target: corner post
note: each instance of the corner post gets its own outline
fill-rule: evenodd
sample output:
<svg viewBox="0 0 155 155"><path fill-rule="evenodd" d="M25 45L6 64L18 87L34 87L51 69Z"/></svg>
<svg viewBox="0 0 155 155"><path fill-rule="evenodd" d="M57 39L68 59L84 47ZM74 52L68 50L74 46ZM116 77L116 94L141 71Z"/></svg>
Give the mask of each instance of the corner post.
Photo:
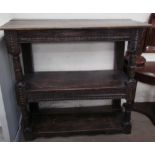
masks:
<svg viewBox="0 0 155 155"><path fill-rule="evenodd" d="M136 89L136 81L134 77L135 77L135 73L136 65L135 60L136 62L136 56L138 47L139 35L139 29L134 29L132 33L131 39L129 40L128 45L128 53L129 57L127 67L128 80L127 84L128 90L128 94L126 98L126 103L122 106L124 106L124 114L123 123L125 131L125 133L130 133L131 131L131 116L132 106L134 102Z"/></svg>
<svg viewBox="0 0 155 155"><path fill-rule="evenodd" d="M23 81L23 73L21 65L20 57L21 49L20 44L18 42L18 38L17 33L16 31L8 30L6 31L5 32L5 39L9 55L10 54L11 54L13 61L14 70L15 74L16 84L16 89L17 101L21 109L22 115L22 126L25 134L26 133L30 131L31 131L29 117L29 112L27 107L28 105L28 103L25 88L26 90L25 83Z"/></svg>

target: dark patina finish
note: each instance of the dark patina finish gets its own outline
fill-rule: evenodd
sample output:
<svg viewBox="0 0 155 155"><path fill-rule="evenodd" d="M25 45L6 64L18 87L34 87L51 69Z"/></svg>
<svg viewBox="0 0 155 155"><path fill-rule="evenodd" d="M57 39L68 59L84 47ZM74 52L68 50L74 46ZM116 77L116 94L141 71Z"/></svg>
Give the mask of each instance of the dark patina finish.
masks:
<svg viewBox="0 0 155 155"><path fill-rule="evenodd" d="M1 30L4 30L6 42L9 54L12 55L16 80L16 88L18 103L21 108L22 114L22 124L24 136L28 140L40 136L67 136L73 134L119 133L131 133L131 108L134 101L136 85L136 82L134 78L135 72L135 57L138 45L138 41L145 27L148 27L148 24L138 22L130 20L114 20L13 20L1 27ZM114 70L88 71L48 72L35 72L33 68L33 63L31 45L33 43L56 42L74 42L89 41L106 41L115 42L115 55ZM69 108L57 108L40 110L37 103L41 101L60 100L83 100L85 99L112 99L113 103L112 106L104 106ZM129 60L126 74L123 69L125 41L128 41L128 46ZM126 103L121 106L119 101L123 98L126 99ZM23 64L23 71L21 66L20 55L22 52Z"/></svg>

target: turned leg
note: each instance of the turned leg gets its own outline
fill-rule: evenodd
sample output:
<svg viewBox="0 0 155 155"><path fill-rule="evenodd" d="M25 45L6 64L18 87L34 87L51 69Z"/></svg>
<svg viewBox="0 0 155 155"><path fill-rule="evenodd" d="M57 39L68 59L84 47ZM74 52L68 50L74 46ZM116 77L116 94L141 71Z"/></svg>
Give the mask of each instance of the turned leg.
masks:
<svg viewBox="0 0 155 155"><path fill-rule="evenodd" d="M25 84L24 82L20 82L16 84L16 91L18 102L19 105L21 110L22 116L22 128L25 140L29 140L33 139L32 135L32 131L30 119L30 113L28 109L28 102L26 93L25 88Z"/></svg>
<svg viewBox="0 0 155 155"><path fill-rule="evenodd" d="M129 82L128 83L128 96L126 100L126 103L123 104L124 110L123 122L124 130L125 133L131 133L131 126L132 128L131 123L131 110L132 112L135 96L136 86L136 82L137 81L133 80Z"/></svg>
<svg viewBox="0 0 155 155"><path fill-rule="evenodd" d="M127 88L127 92L126 103L123 105L124 109L124 115L123 120L124 132L127 133L131 133L131 114L132 108L134 101L136 88L135 71L136 63L135 65L136 58L136 54L138 50L138 42L141 32L137 30L135 30L135 33L133 30L133 37L132 35L131 40L128 41L128 58L127 69L128 81L126 82Z"/></svg>
<svg viewBox="0 0 155 155"><path fill-rule="evenodd" d="M18 36L17 31L11 30L9 31L5 31L5 38L7 47L9 54L11 54L13 59L13 63L15 75L16 83L16 90L17 100L19 105L21 109L22 115L22 125L24 136L26 139L30 138L30 136L32 132L30 124L30 117L28 109L28 102L26 93L25 89L25 84L23 81L23 75L24 71L26 72L24 73L29 73L30 71L30 69L24 67L25 70L23 71L22 66L21 68L21 63L20 59L21 49L22 49L20 44L18 41ZM28 57L29 56L25 56L26 50L27 52L28 46L29 46L30 49L30 46L31 45L27 45L27 49L25 49L24 56L23 65L24 63L25 65L25 60Z"/></svg>
<svg viewBox="0 0 155 155"><path fill-rule="evenodd" d="M21 110L22 114L22 127L24 134L24 135L30 132L31 132L30 121L29 113L28 109L26 105L20 105Z"/></svg>

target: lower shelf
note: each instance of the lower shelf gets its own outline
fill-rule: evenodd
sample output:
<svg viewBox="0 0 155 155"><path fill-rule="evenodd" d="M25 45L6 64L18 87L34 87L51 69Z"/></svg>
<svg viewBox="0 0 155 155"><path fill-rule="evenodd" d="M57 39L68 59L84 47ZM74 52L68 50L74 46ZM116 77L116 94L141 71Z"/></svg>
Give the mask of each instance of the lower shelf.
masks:
<svg viewBox="0 0 155 155"><path fill-rule="evenodd" d="M99 113L101 114L85 114L81 115L77 114L59 115L39 115L41 116L36 115L32 116L32 123L31 121L32 129L32 135L36 137L42 136L40 137L60 136L67 136L76 134L100 134L104 133L105 134L122 133L124 129L123 130L122 119L122 113L105 114Z"/></svg>

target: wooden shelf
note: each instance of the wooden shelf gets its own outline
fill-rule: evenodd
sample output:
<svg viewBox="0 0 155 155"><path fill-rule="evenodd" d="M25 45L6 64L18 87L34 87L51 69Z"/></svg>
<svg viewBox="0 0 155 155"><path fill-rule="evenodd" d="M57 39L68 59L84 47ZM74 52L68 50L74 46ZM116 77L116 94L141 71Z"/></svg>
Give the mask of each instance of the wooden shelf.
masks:
<svg viewBox="0 0 155 155"><path fill-rule="evenodd" d="M105 94L107 98L111 98L111 93L115 98L115 94L116 94L116 98L123 97L126 95L126 87L127 77L124 72L120 71L108 70L104 71L73 71L51 72L36 72L25 77L26 88L28 96L29 96L29 100L34 100L32 99L39 100L51 100L53 97L53 100L62 99L71 99L75 97L81 98L84 99L86 95L89 98L102 98ZM46 95L50 92L50 94ZM34 96L37 95L38 97Z"/></svg>
<svg viewBox="0 0 155 155"><path fill-rule="evenodd" d="M43 115L37 116L39 115L34 115L31 120L32 130L32 135L37 137L40 136L61 136L79 134L102 134L100 133L109 134L123 132L124 129L122 123L123 114L119 112L120 113L102 114L104 113L86 114L78 114L52 115Z"/></svg>
<svg viewBox="0 0 155 155"><path fill-rule="evenodd" d="M79 90L92 90L109 89L113 88L117 89L126 87L125 86L125 82L127 81L127 78L124 73L120 71L107 70L105 71L72 71L52 72L36 72L32 74L27 76L26 79L25 79L28 86L28 90L32 92L35 91L65 91L72 90L70 91Z"/></svg>
<svg viewBox="0 0 155 155"><path fill-rule="evenodd" d="M135 96L136 81L134 80L135 64L134 56L136 53L138 39L141 35L144 29L150 25L130 20L107 20L88 20L84 19L82 20L12 20L8 23L0 27L0 29L5 31L5 36L8 52L12 55L16 81L16 91L18 104L21 106L22 114L22 125L25 139L27 139L33 135L39 136L58 135L67 135L77 133L114 133L122 132L131 133L131 106ZM32 43L77 42L82 42L85 41L90 42L95 41L115 42L114 51L114 70L96 71L66 71L44 72L34 72L34 66L32 54ZM112 99L112 108L116 108L117 113L113 112L109 114L105 114L103 111L99 113L98 107L90 108L87 107L87 112L81 108L73 109L71 108L66 111L66 109L51 109L55 115L49 115L48 111L43 111L38 115L33 115L40 110L38 104L41 101L66 100L82 100L84 99ZM127 75L123 72L125 43L128 40L129 62ZM124 114L122 117L122 112L118 108L120 108L121 99L127 99L124 108ZM66 114L57 115L56 112ZM20 53L22 55L22 59L20 62ZM109 107L106 111L110 111ZM81 114L82 110L85 114ZM93 113L93 111L97 111L97 113ZM123 123L125 127L121 127Z"/></svg>

